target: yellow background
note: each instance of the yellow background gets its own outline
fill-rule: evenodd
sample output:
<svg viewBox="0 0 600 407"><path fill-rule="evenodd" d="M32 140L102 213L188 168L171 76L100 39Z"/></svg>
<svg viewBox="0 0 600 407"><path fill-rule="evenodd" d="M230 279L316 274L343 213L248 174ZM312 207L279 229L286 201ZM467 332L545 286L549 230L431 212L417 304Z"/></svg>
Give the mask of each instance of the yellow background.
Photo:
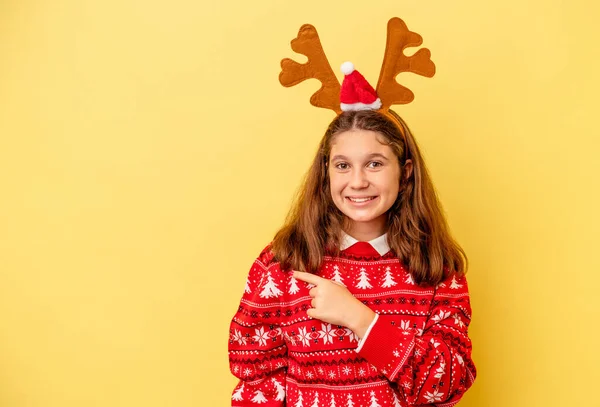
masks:
<svg viewBox="0 0 600 407"><path fill-rule="evenodd" d="M471 330L479 378L460 404L464 407L598 406L599 354L599 161L598 99L600 94L599 6L593 1L356 1L261 1L3 0L0 5L0 407L227 406L235 382L227 363L228 324L239 302L249 266L280 225L332 113L309 105L308 98L320 86L314 80L286 90L277 81L282 56L305 60L291 51L289 43L303 23L315 24L335 72L343 60L350 60L375 85L383 55L387 19L397 15L424 38L438 69L433 80L406 73L398 77L417 94L414 103L396 109L407 120L423 150L453 231L471 259L470 284L474 314Z"/></svg>

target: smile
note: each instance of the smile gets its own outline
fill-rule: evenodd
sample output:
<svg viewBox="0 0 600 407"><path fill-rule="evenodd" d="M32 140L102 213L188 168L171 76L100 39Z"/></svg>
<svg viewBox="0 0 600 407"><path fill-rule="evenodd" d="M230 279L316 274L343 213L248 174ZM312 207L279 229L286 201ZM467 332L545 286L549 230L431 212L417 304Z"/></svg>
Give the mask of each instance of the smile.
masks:
<svg viewBox="0 0 600 407"><path fill-rule="evenodd" d="M356 198L350 197L345 197L352 202L357 203L362 203L370 201L375 199L376 198L375 196L373 197Z"/></svg>

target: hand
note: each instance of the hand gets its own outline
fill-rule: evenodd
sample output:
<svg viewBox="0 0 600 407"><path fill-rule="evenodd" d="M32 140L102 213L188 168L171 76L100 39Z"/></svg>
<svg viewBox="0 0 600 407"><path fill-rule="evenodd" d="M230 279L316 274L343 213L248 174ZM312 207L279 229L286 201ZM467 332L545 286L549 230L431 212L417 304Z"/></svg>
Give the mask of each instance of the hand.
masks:
<svg viewBox="0 0 600 407"><path fill-rule="evenodd" d="M311 304L312 308L306 311L308 316L335 325L341 325L350 328L361 339L375 317L375 312L369 308L357 299L342 285L324 278L305 272L294 271L293 277L297 279L311 284L315 286L308 292L312 299Z"/></svg>

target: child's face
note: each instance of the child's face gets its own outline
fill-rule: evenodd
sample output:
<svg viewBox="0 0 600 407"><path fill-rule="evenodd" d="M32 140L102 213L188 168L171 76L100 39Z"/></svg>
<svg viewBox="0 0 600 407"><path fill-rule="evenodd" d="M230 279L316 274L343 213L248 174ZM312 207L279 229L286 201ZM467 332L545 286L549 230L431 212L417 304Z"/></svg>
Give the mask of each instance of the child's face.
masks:
<svg viewBox="0 0 600 407"><path fill-rule="evenodd" d="M392 148L380 142L384 138L377 132L355 129L338 134L333 140L328 167L328 174L330 181L332 198L338 209L351 220L351 230L361 231L362 235L373 233L373 238L383 233L386 225L386 213L394 203L398 195L399 190L400 168L397 157Z"/></svg>

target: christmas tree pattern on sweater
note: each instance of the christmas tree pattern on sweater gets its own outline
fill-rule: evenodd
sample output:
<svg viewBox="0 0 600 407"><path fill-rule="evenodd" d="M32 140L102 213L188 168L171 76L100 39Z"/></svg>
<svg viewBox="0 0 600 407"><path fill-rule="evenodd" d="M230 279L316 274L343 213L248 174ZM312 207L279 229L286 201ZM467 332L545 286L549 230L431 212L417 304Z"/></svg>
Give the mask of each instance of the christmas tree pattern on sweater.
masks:
<svg viewBox="0 0 600 407"><path fill-rule="evenodd" d="M255 261L248 275L242 299L230 326L229 355L231 372L240 380L231 397L232 406L299 407L399 407L431 404L445 407L455 405L475 380L476 370L471 358L471 343L468 334L471 312L467 282L464 276L451 275L436 287L419 287L391 251L382 256L375 252L354 251L353 246L341 252L339 257L327 256L317 274L346 286L354 296L376 312L378 316L369 333L361 342L350 329L309 318L306 313L311 301L308 291L312 286L291 277L291 271L281 270L268 245Z"/></svg>

